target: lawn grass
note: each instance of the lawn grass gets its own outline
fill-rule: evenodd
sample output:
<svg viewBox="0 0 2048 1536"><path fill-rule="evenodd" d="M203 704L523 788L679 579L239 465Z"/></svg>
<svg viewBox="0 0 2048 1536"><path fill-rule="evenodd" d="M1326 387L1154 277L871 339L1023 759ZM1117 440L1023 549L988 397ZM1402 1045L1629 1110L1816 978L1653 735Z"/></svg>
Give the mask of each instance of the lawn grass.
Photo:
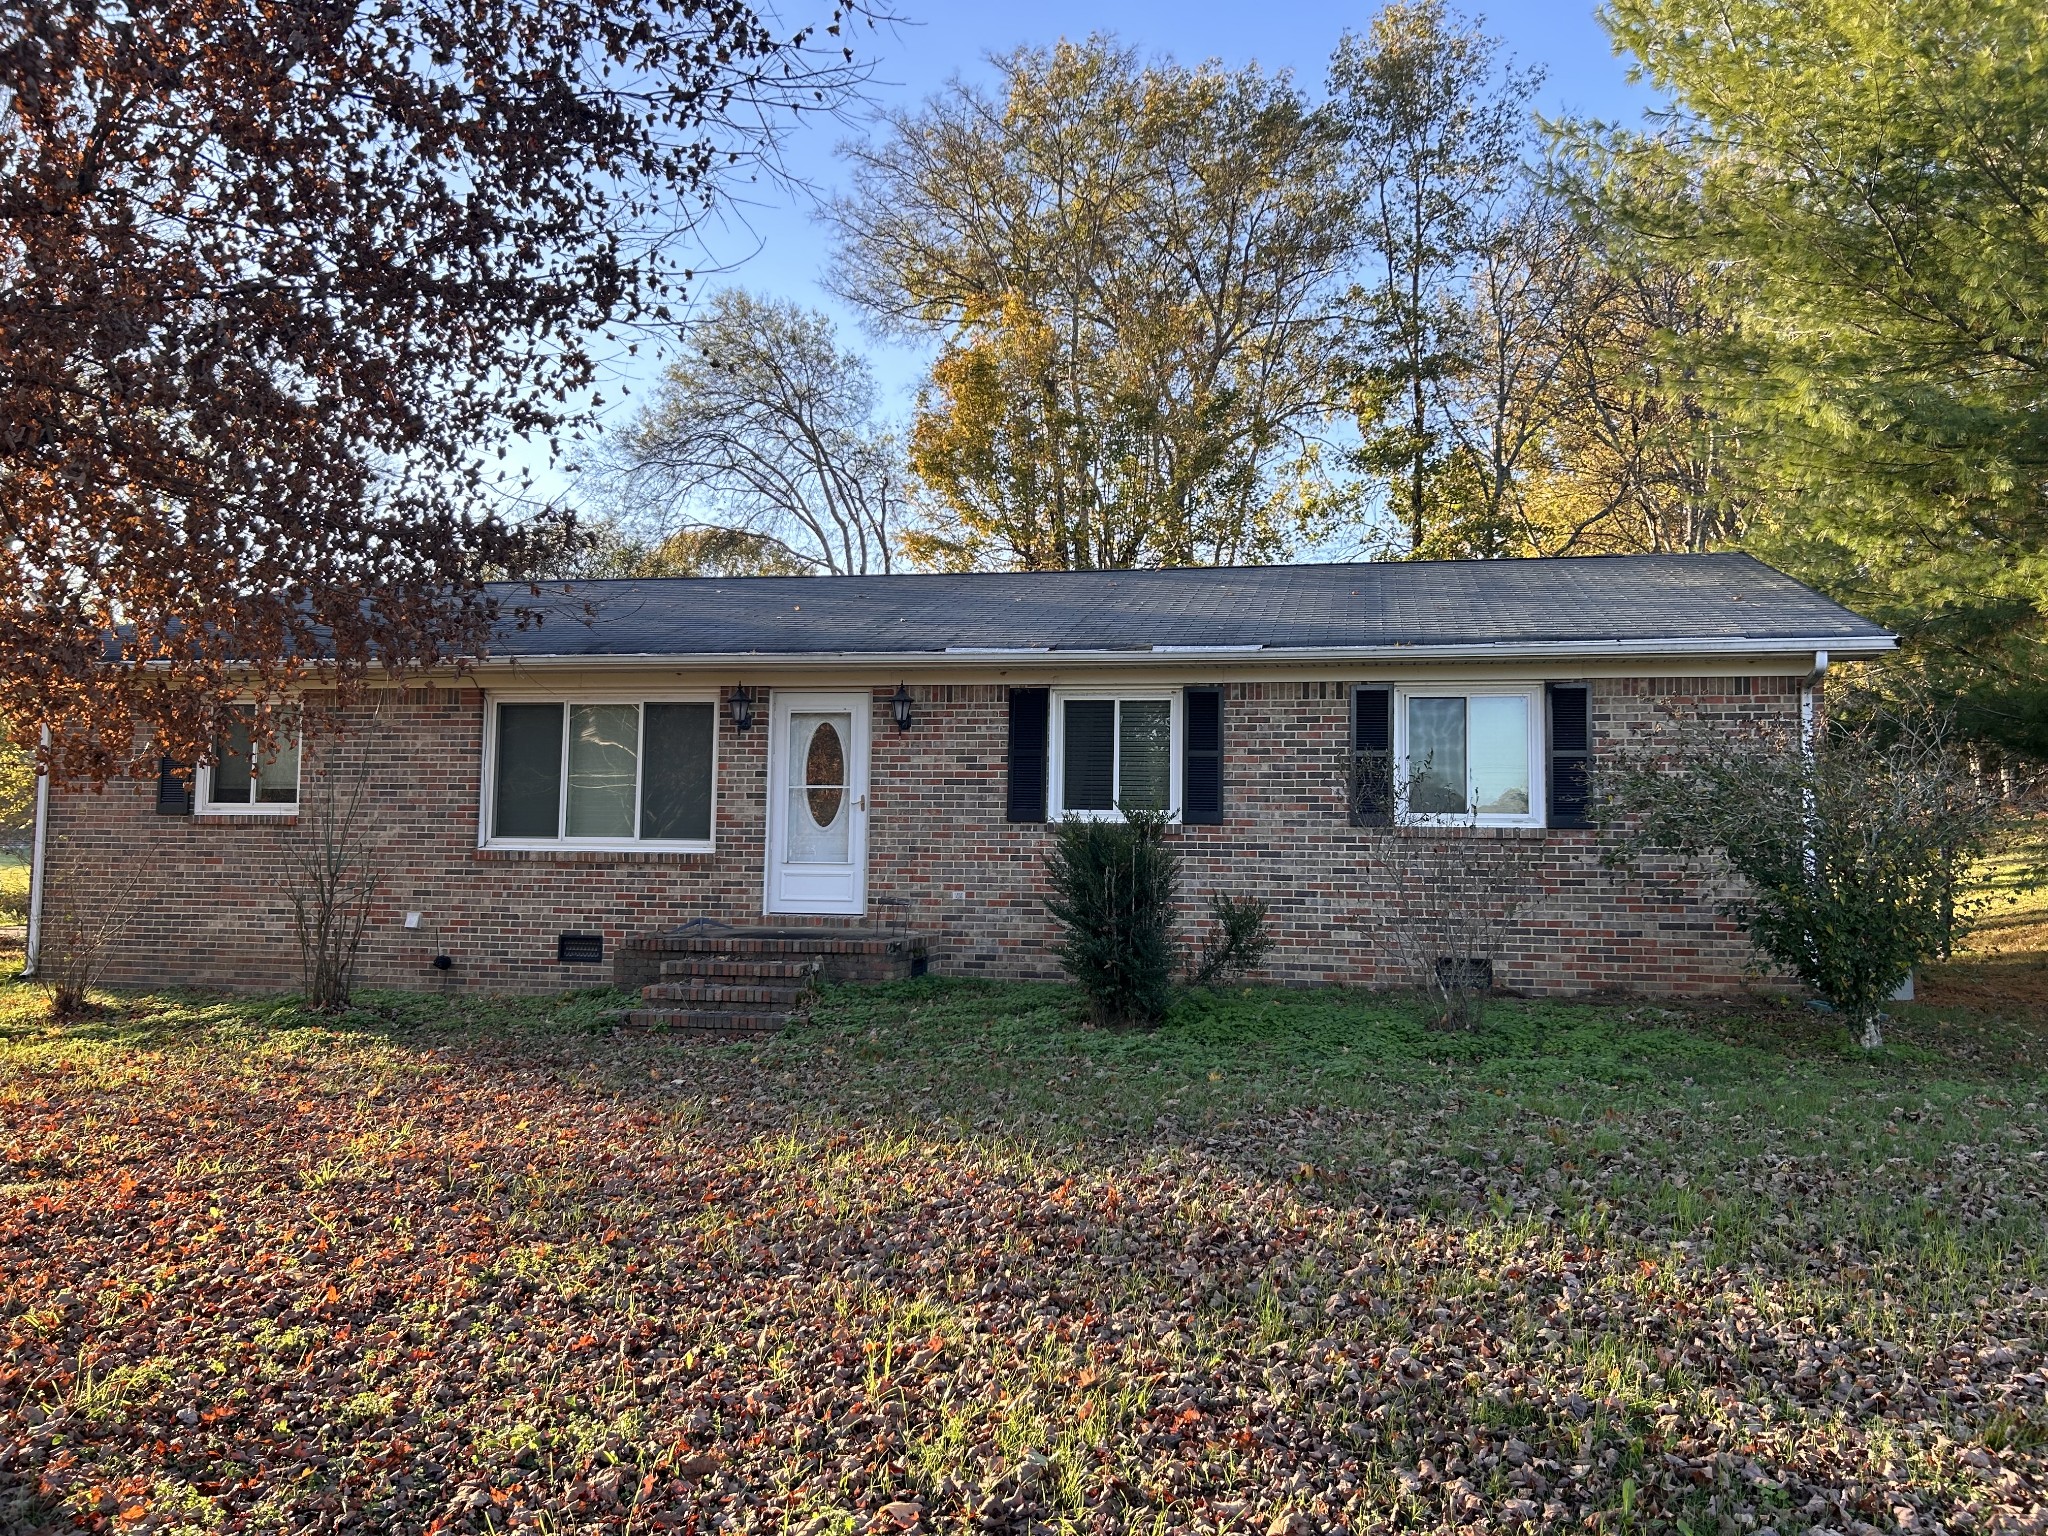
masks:
<svg viewBox="0 0 2048 1536"><path fill-rule="evenodd" d="M2015 823L1982 868L1971 900L1972 929L1963 940L1955 963L1930 966L1922 973L1930 1001L1982 1011L2048 1012L2048 817L2035 817Z"/></svg>
<svg viewBox="0 0 2048 1536"><path fill-rule="evenodd" d="M1981 925L1965 946L1973 953L1992 954L2024 950L2048 954L2048 817L2036 817L2015 823L1983 867L1974 893L1981 902Z"/></svg>
<svg viewBox="0 0 2048 1536"><path fill-rule="evenodd" d="M1311 1187L1332 1198L1454 1220L1507 1211L1594 1231L1618 1223L1693 1243L1705 1261L1803 1265L1811 1252L1849 1241L1932 1275L1971 1273L2027 1248L2040 1231L2041 1202L1950 1176L1956 1147L2007 1138L2024 1147L2038 1131L2048 1040L2032 1029L1916 1011L1888 1052L1874 1060L1847 1043L1839 1022L1796 1004L1683 1009L1644 1004L1499 1003L1474 1034L1436 1033L1409 1002L1364 994L1259 990L1188 997L1156 1034L1101 1032L1079 1027L1062 988L917 983L830 993L814 1030L757 1051L762 1075L785 1097L854 1123L914 1128L934 1122L1089 1156L1117 1147L1192 1147L1252 1174Z"/></svg>
<svg viewBox="0 0 2048 1536"><path fill-rule="evenodd" d="M29 860L24 856L0 850L0 927L24 924L27 919L31 868Z"/></svg>
<svg viewBox="0 0 2048 1536"><path fill-rule="evenodd" d="M318 1019L286 999L127 995L86 1020L53 1026L25 987L0 997L0 1528L324 1530L1285 1531L1411 1528L1704 1531L2029 1528L2048 1516L2043 1340L2048 1337L2048 1034L2026 1008L1904 1007L1879 1057L1849 1048L1839 1022L1795 1004L1498 1003L1474 1034L1439 1034L1400 996L1254 989L1187 995L1157 1033L1091 1031L1065 988L932 981L826 991L809 1023L769 1042L706 1046L614 1032L615 993L520 1001L368 994L351 1014Z"/></svg>

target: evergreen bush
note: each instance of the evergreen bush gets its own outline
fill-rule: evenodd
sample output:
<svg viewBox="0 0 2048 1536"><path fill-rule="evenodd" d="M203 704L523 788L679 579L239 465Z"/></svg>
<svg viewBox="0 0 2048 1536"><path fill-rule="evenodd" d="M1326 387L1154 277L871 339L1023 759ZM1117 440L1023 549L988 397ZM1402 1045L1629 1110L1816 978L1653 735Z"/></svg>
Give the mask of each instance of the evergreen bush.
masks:
<svg viewBox="0 0 2048 1536"><path fill-rule="evenodd" d="M1176 854L1164 837L1167 820L1164 812L1129 810L1121 822L1068 817L1057 826L1047 864L1053 892L1046 905L1063 932L1059 952L1064 969L1085 994L1093 1020L1099 1024L1154 1027L1166 1016L1175 952L1173 933L1178 874Z"/></svg>

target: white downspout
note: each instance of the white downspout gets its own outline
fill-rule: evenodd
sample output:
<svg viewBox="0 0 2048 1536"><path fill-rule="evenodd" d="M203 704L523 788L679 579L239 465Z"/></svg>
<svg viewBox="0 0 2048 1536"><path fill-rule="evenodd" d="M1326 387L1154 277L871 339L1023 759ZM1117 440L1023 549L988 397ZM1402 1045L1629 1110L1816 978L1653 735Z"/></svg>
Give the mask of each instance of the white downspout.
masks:
<svg viewBox="0 0 2048 1536"><path fill-rule="evenodd" d="M1801 750L1810 761L1814 751L1815 709L1815 695L1829 667L1829 652L1823 648L1815 651L1813 669L1803 682L1801 698Z"/></svg>
<svg viewBox="0 0 2048 1536"><path fill-rule="evenodd" d="M1800 749L1806 768L1811 771L1816 751L1816 693L1828 669L1829 653L1825 649L1815 651L1813 668L1801 686ZM1808 831L1804 862L1809 875L1814 871L1816 860L1810 832L1814 810L1813 795L1810 789L1804 793L1804 808Z"/></svg>
<svg viewBox="0 0 2048 1536"><path fill-rule="evenodd" d="M48 831L50 775L41 771L37 778L36 804L31 869L30 900L26 933L23 979L35 976L39 951ZM46 762L51 738L46 725L40 736Z"/></svg>
<svg viewBox="0 0 2048 1536"><path fill-rule="evenodd" d="M1801 706L1801 750L1810 768L1815 754L1816 694L1828 669L1829 653L1824 649L1816 651L1812 670L1802 685ZM1915 977L1911 972L1892 995L1893 1001L1913 1001L1915 994ZM1815 866L1815 853L1809 840L1805 860L1810 874ZM1812 793L1808 791L1806 797L1806 809L1809 822L1813 813Z"/></svg>

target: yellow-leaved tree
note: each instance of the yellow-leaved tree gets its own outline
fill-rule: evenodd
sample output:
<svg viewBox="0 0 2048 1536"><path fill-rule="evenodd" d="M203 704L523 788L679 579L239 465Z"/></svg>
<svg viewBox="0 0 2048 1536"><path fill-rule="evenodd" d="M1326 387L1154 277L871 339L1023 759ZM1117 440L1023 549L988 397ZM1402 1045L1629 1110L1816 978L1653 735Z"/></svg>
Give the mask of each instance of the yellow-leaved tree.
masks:
<svg viewBox="0 0 2048 1536"><path fill-rule="evenodd" d="M844 243L835 286L885 330L940 340L941 351L911 430L911 463L923 495L923 522L904 539L913 560L946 567L1078 568L1249 562L1281 557L1318 531L1307 476L1329 417L1343 326L1341 298L1363 237L1341 124L1309 103L1283 75L1153 62L1098 38L1007 55L995 94L961 83L915 109L890 115L876 140L852 147L854 190L835 207Z"/></svg>

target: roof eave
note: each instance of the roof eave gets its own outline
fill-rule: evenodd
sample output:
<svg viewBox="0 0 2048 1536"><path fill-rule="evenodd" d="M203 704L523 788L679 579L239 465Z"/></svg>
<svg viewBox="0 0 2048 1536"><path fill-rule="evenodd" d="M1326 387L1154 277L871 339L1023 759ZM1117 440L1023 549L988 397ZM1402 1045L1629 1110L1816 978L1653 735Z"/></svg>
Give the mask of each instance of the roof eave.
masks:
<svg viewBox="0 0 2048 1536"><path fill-rule="evenodd" d="M1160 666L1185 670L1191 663L1409 663L1439 661L1520 661L1681 656L1734 658L1826 653L1838 661L1869 658L1897 650L1899 637L1888 632L1873 636L1675 637L1650 641L1505 641L1458 644L1287 648L1274 646L1091 650L1023 647L912 651L545 653L490 656L469 664L480 667L742 666L756 668L988 666L992 664Z"/></svg>

